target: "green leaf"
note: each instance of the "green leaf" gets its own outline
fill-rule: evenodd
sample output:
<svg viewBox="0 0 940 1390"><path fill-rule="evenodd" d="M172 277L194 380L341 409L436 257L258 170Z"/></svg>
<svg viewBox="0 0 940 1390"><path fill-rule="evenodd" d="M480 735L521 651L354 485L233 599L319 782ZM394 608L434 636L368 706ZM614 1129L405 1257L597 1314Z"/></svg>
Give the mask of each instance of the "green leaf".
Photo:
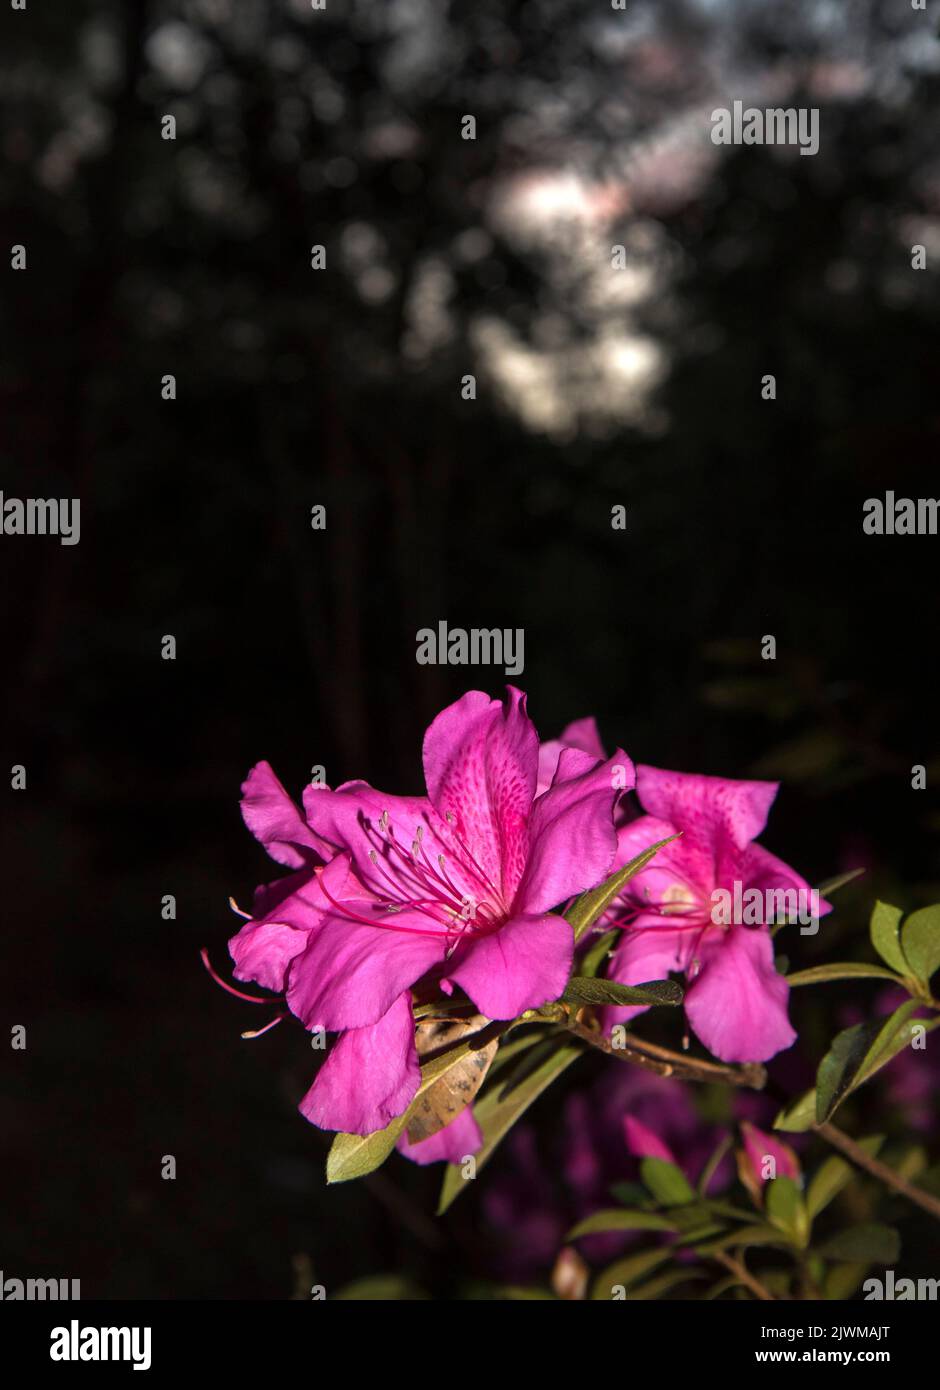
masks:
<svg viewBox="0 0 940 1390"><path fill-rule="evenodd" d="M779 1229L767 1224L762 1223L739 1227L718 1239L697 1247L698 1253L707 1255L713 1252L732 1247L765 1246L775 1246L785 1248L792 1248L792 1241Z"/></svg>
<svg viewBox="0 0 940 1390"><path fill-rule="evenodd" d="M816 1123L827 1122L844 1098L849 1092L878 1033L878 1024L864 1023L850 1027L838 1034L820 1063L817 1073L816 1104Z"/></svg>
<svg viewBox="0 0 940 1390"><path fill-rule="evenodd" d="M670 1246L662 1246L652 1250L625 1257L613 1263L601 1272L594 1284L591 1293L592 1302L613 1299L613 1288L619 1286L627 1289L645 1274L673 1257L674 1252Z"/></svg>
<svg viewBox="0 0 940 1390"><path fill-rule="evenodd" d="M655 981L632 986L627 986L611 980L576 976L570 979L561 999L564 1003L595 1005L678 1005L683 1001L683 991L679 984L670 980Z"/></svg>
<svg viewBox="0 0 940 1390"><path fill-rule="evenodd" d="M875 1020L853 1026L837 1035L818 1068L816 1095L816 1124L829 1120L846 1096L867 1080L911 1042L911 1016L920 1005L918 1000L907 1000L886 1019ZM940 1025L939 1015L929 1020L916 1020L926 1032Z"/></svg>
<svg viewBox="0 0 940 1390"><path fill-rule="evenodd" d="M868 1262L862 1261L835 1263L827 1269L822 1286L823 1295L827 1300L848 1301L858 1288L869 1267Z"/></svg>
<svg viewBox="0 0 940 1390"><path fill-rule="evenodd" d="M879 956L890 966L902 975L906 975L910 968L901 949L898 932L902 915L900 909L877 900L870 921L870 934L872 942Z"/></svg>
<svg viewBox="0 0 940 1390"><path fill-rule="evenodd" d="M880 965L855 962L841 962L812 967L787 976L787 983L791 986L796 986L856 978L876 978L887 979L897 984L903 983L895 973Z"/></svg>
<svg viewBox="0 0 940 1390"><path fill-rule="evenodd" d="M674 1223L664 1216L655 1212L615 1208L598 1211L577 1224L565 1237L566 1243L588 1235L607 1232L647 1230L664 1231L673 1231L677 1229Z"/></svg>
<svg viewBox="0 0 940 1390"><path fill-rule="evenodd" d="M343 1182L364 1176L381 1166L392 1152L405 1126L407 1115L401 1115L394 1120L386 1128L366 1136L342 1133L336 1135L329 1151L326 1164L326 1179L328 1184Z"/></svg>
<svg viewBox="0 0 940 1390"><path fill-rule="evenodd" d="M585 954L581 962L581 977L596 977L607 958L618 937L618 930L613 930L600 935L595 942Z"/></svg>
<svg viewBox="0 0 940 1390"><path fill-rule="evenodd" d="M488 1076L490 1082L499 1073L505 1070L509 1064L534 1045L543 1042L547 1036L546 1028L538 1028L516 1036L511 1040L502 1043L492 1064Z"/></svg>
<svg viewBox="0 0 940 1390"><path fill-rule="evenodd" d="M864 868L858 868L829 878L819 885L816 890L820 896L827 899L835 892L864 873Z"/></svg>
<svg viewBox="0 0 940 1390"><path fill-rule="evenodd" d="M675 1164L657 1157L647 1157L642 1159L640 1167L642 1181L653 1195L663 1206L673 1207L696 1201L696 1194L683 1173Z"/></svg>
<svg viewBox="0 0 940 1390"><path fill-rule="evenodd" d="M905 958L917 979L926 983L940 966L940 905L934 905L914 912L905 920L901 933L901 945Z"/></svg>
<svg viewBox="0 0 940 1390"><path fill-rule="evenodd" d="M347 1181L364 1176L378 1168L389 1157L408 1122L415 1105L429 1089L471 1053L477 1051L490 1040L508 1027L508 1023L499 1022L488 1025L449 1050L436 1056L421 1068L421 1078L416 1096L406 1112L396 1118L385 1128L366 1136L342 1133L336 1134L327 1157L326 1176L328 1184Z"/></svg>
<svg viewBox="0 0 940 1390"><path fill-rule="evenodd" d="M536 1046L530 1048L517 1058L513 1066L509 1068L508 1075L501 1076L498 1099L503 1100L530 1075L535 1071L562 1046L567 1036L561 1029L536 1039Z"/></svg>
<svg viewBox="0 0 940 1390"><path fill-rule="evenodd" d="M911 1017L921 1005L918 1000L909 1000L898 1008L890 1017L879 1035L866 1060L856 1086L867 1080L902 1051L911 1044L915 1025L927 1033L940 1026L940 1014L926 1019Z"/></svg>
<svg viewBox="0 0 940 1390"><path fill-rule="evenodd" d="M577 1044L566 1044L544 1061L538 1069L526 1078L505 1097L501 1096L502 1086L490 1087L474 1107L474 1114L483 1136L483 1144L475 1156L475 1170L477 1175L487 1163L508 1131L538 1097L582 1052ZM439 1215L445 1211L468 1185L460 1165L448 1164L444 1176L438 1208Z"/></svg>
<svg viewBox="0 0 940 1390"><path fill-rule="evenodd" d="M917 1000L907 1000L885 1020L876 1020L854 1026L838 1034L820 1065L817 1075L816 1123L828 1121L846 1096L876 1072L910 1042L909 1018L918 1005ZM940 1022L939 1017L924 1024L928 1030Z"/></svg>
<svg viewBox="0 0 940 1390"><path fill-rule="evenodd" d="M806 1207L811 1221L832 1201L851 1179L854 1171L851 1165L845 1160L836 1156L831 1156L824 1161L809 1183L806 1194ZM883 1143L883 1136L875 1135L858 1141L861 1148L871 1156L875 1156Z"/></svg>
<svg viewBox="0 0 940 1390"><path fill-rule="evenodd" d="M768 1182L765 1188L765 1209L769 1223L785 1233L800 1247L806 1244L809 1232L809 1219L799 1186L792 1178L781 1175Z"/></svg>
<svg viewBox="0 0 940 1390"><path fill-rule="evenodd" d="M780 1111L773 1123L773 1128L786 1132L803 1132L813 1127L816 1122L816 1091L814 1087Z"/></svg>
<svg viewBox="0 0 940 1390"><path fill-rule="evenodd" d="M880 1223L864 1223L850 1227L830 1239L820 1248L819 1253L827 1258L841 1261L862 1262L875 1262L892 1266L897 1260L900 1253L900 1240L896 1230Z"/></svg>
<svg viewBox="0 0 940 1390"><path fill-rule="evenodd" d="M579 897L566 914L566 919L573 928L576 942L598 920L622 890L626 883L648 863L662 847L678 837L671 836L647 848L603 884Z"/></svg>

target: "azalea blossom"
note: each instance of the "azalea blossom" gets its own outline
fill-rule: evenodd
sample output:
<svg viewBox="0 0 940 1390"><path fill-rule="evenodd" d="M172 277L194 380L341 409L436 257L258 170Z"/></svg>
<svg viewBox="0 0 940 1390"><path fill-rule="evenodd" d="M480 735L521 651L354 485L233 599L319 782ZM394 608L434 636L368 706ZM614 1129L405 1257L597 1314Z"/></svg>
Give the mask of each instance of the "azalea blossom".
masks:
<svg viewBox="0 0 940 1390"><path fill-rule="evenodd" d="M655 842L680 835L660 850L648 866L630 880L612 921L626 927L609 963L608 977L626 985L665 978L671 970L686 973L685 1011L693 1031L715 1056L726 1062L763 1062L792 1044L796 1036L787 1015L789 986L776 969L769 923L732 922L713 910L717 898L733 892L736 884L765 893L770 889L812 891L802 877L754 841L763 830L778 784L678 773L641 765L637 769L637 796L646 814L620 829L616 864L624 865ZM640 1013L639 1006L605 1008L606 1027ZM829 911L829 904L819 899L819 915Z"/></svg>
<svg viewBox="0 0 940 1390"><path fill-rule="evenodd" d="M401 797L380 793L359 780L335 789L308 785L302 815L264 764L246 782L246 821L274 857L296 871L284 884L259 891L255 916L230 943L237 975L284 991L289 1009L308 1027L341 1034L300 1106L307 1119L323 1127L367 1135L406 1111L420 1084L411 990L421 980L449 993L459 986L487 1018L507 1021L560 996L570 975L574 944L571 926L552 910L609 876L616 848L613 806L633 780L633 766L621 751L608 762L578 748L561 749L549 786L538 794L539 742L520 691L509 687L504 702L471 691L436 717L426 733L423 750L427 797ZM469 1114L445 1140L436 1135L422 1142L422 1157L451 1157L446 1147L480 1139Z"/></svg>

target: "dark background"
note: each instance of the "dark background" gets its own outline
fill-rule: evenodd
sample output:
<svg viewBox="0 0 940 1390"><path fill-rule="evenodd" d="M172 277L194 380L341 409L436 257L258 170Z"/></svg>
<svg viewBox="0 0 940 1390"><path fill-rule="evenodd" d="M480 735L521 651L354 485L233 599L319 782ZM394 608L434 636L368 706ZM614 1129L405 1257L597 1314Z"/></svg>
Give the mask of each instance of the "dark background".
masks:
<svg viewBox="0 0 940 1390"><path fill-rule="evenodd" d="M938 493L940 188L937 14L896 3L603 3L346 3L101 1L30 3L25 14L2 9L1 249L26 244L28 271L1 273L0 486L7 496L81 496L81 544L0 535L2 678L2 1020L28 1027L27 1051L2 1050L0 1265L8 1275L81 1277L84 1297L284 1297L313 1278L328 1285L400 1268L444 1296L487 1270L487 1236L472 1192L442 1224L431 1218L438 1176L395 1159L371 1180L326 1193L321 1171L328 1140L295 1113L316 1059L294 1022L252 1043L238 1034L264 1020L214 987L198 962L204 944L225 974L230 893L244 903L272 867L239 822L238 785L253 761L267 757L297 795L317 763L333 785L355 775L396 791L419 789L421 733L438 708L472 686L500 692L499 670L417 666L414 633L421 626L524 627L528 706L544 738L587 712L639 762L784 780L765 843L816 881L860 864L869 870L818 939L800 941L800 963L864 952L864 921L874 892L912 908L938 895L940 813L933 793L910 790L913 763L939 776L936 721L937 537L863 536L864 499ZM735 100L820 107L821 152L710 146L708 113ZM824 1042L836 992L797 1000L798 1018ZM609 254L625 245L637 294L622 302ZM26 764L27 790L8 790L11 765ZM928 270L911 270L912 244L928 246ZM177 115L177 141L160 139L162 115ZM777 661L760 660L762 635L777 637ZM312 505L327 506L327 530L310 530ZM763 374L776 374L777 401L760 399ZM327 270L309 268L313 243L326 245ZM177 1157L177 1181L160 1179L162 1155ZM177 661L160 659L163 634L177 637ZM649 381L629 375L635 360L658 364ZM477 400L461 400L460 379L475 373ZM176 375L178 399L161 400L163 374ZM476 141L459 138L464 114L477 117ZM177 896L177 921L160 918L166 893ZM627 507L626 531L610 528L614 505Z"/></svg>

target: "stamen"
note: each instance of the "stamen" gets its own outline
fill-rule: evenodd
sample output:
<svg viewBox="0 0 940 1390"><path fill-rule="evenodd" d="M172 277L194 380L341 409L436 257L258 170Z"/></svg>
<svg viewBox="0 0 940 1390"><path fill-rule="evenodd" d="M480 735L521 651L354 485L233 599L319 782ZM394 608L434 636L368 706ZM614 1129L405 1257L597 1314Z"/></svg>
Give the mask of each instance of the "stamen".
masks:
<svg viewBox="0 0 940 1390"><path fill-rule="evenodd" d="M376 929L393 931L409 935L419 935L435 937L446 937L450 934L445 931L436 931L413 928L396 927L384 922L371 920L352 910L347 904L341 903L332 896L321 876L320 884L326 897L339 913L346 918Z"/></svg>
<svg viewBox="0 0 940 1390"><path fill-rule="evenodd" d="M259 1037L266 1033L287 1016L287 1012L282 1012L260 1029L243 1031L240 1036L244 1039L251 1039Z"/></svg>
<svg viewBox="0 0 940 1390"><path fill-rule="evenodd" d="M212 966L208 956L208 948L201 948L200 956L207 971L215 982L228 993L247 1002L262 1004L268 1004L274 1001L270 998L252 996L236 989L221 978Z"/></svg>

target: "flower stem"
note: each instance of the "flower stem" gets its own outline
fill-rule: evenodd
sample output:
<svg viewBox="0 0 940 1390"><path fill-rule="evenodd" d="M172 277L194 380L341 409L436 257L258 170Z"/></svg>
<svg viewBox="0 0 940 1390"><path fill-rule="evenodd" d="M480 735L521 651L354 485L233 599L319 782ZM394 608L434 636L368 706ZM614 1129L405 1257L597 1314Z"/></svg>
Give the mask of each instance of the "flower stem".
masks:
<svg viewBox="0 0 940 1390"><path fill-rule="evenodd" d="M739 1282L750 1290L756 1298L762 1301L776 1301L773 1296L755 1276L751 1274L742 1260L738 1260L726 1251L715 1251L711 1257L731 1272Z"/></svg>
<svg viewBox="0 0 940 1390"><path fill-rule="evenodd" d="M569 1015L562 1025L579 1038L608 1055L655 1072L660 1075L703 1082L716 1082L756 1089L762 1089L766 1078L765 1069L759 1064L748 1064L738 1067L695 1059L648 1042L629 1033L624 1034L624 1045L616 1047L598 1030Z"/></svg>
<svg viewBox="0 0 940 1390"><path fill-rule="evenodd" d="M901 1194L940 1221L940 1200L909 1182L894 1170L865 1152L859 1145L840 1129L828 1122L816 1126L816 1131L831 1145L857 1166Z"/></svg>

